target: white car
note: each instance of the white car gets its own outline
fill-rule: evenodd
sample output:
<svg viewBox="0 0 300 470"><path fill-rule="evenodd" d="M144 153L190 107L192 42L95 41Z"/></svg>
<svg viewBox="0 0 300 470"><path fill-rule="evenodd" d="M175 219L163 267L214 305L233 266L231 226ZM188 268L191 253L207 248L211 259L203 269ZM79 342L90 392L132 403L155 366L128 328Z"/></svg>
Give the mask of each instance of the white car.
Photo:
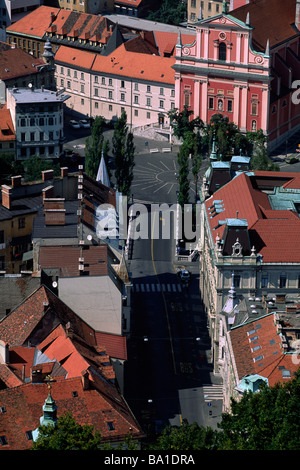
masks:
<svg viewBox="0 0 300 470"><path fill-rule="evenodd" d="M86 128L90 128L90 123L86 120L80 120L79 123L81 127Z"/></svg>
<svg viewBox="0 0 300 470"><path fill-rule="evenodd" d="M76 121L74 120L70 120L69 123L70 126L75 129L79 129L80 128L80 124Z"/></svg>

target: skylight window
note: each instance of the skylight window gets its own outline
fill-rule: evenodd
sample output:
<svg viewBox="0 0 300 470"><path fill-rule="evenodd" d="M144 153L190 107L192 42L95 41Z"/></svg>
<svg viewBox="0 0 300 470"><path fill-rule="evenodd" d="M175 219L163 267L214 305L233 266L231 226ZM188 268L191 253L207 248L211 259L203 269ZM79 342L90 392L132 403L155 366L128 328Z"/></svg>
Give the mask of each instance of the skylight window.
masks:
<svg viewBox="0 0 300 470"><path fill-rule="evenodd" d="M254 361L255 362L256 362L263 359L264 356L262 355L259 356L253 359Z"/></svg>
<svg viewBox="0 0 300 470"><path fill-rule="evenodd" d="M109 430L111 431L115 430L114 423L112 421L108 421L107 424Z"/></svg>

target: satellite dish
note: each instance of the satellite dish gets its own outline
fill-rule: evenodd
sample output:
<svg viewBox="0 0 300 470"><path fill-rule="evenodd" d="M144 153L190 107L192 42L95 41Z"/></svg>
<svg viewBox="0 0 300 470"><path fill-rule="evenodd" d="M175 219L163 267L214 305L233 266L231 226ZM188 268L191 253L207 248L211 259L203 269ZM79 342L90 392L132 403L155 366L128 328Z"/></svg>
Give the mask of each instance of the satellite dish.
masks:
<svg viewBox="0 0 300 470"><path fill-rule="evenodd" d="M52 284L53 287L56 288L58 284L57 283L55 280Z"/></svg>
<svg viewBox="0 0 300 470"><path fill-rule="evenodd" d="M87 238L90 242L92 240L92 236L91 235L87 235Z"/></svg>
<svg viewBox="0 0 300 470"><path fill-rule="evenodd" d="M28 86L30 88L32 88L32 83L29 83Z"/></svg>

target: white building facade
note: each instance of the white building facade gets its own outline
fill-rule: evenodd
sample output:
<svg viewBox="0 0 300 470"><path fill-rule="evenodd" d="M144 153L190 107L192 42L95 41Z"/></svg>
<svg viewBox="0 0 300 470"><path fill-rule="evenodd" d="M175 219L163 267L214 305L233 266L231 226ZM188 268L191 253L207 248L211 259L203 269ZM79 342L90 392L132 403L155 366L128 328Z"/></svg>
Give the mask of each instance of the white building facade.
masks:
<svg viewBox="0 0 300 470"><path fill-rule="evenodd" d="M7 90L7 108L10 110L15 131L16 139L16 160L22 160L35 156L39 156L43 158L58 158L63 151L64 131L63 106L68 97L67 95L42 88L39 89L29 88L15 88Z"/></svg>

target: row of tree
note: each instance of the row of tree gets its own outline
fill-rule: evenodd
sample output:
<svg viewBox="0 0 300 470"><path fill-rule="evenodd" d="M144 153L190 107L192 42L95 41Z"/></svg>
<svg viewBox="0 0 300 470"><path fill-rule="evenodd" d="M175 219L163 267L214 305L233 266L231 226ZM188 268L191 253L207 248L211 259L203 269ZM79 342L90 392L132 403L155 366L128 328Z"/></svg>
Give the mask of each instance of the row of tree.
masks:
<svg viewBox="0 0 300 470"><path fill-rule="evenodd" d="M185 419L181 426L168 426L150 442L143 444L143 449L148 450L182 451L205 450L300 450L300 372L298 371L293 379L283 384L279 383L272 387L268 387L265 382L257 393L245 392L240 401L232 400L230 413L224 413L217 431L207 427L200 426L196 423L189 424ZM89 425L79 425L69 413L58 418L57 427L45 426L40 426L38 439L33 445L33 450L102 450L109 449L111 445L102 443L101 435ZM137 450L137 447L129 434L124 443L127 450ZM124 446L120 446L119 450L123 450Z"/></svg>
<svg viewBox="0 0 300 470"><path fill-rule="evenodd" d="M127 123L127 116L125 110L115 123L112 141L112 146L113 162L115 170L114 175L115 175L117 188L124 196L130 197L131 185L133 180L134 156L135 150L133 134L129 130ZM85 157L86 165L85 170L88 175L95 179L97 174L101 157L103 156L108 172L110 178L111 176L111 168L109 156L110 144L109 140L104 138L104 133L106 124L105 119L101 116L97 116L94 121L91 132L91 136L86 141Z"/></svg>
<svg viewBox="0 0 300 470"><path fill-rule="evenodd" d="M242 133L234 123L230 122L228 117L219 113L214 115L206 127L199 117L192 119L193 111L186 107L180 112L176 109L169 112L169 116L174 135L182 141L178 155L179 175L178 201L181 206L189 202L189 189L190 185L189 176L190 169L189 160L191 160L191 169L197 193L198 176L204 154L209 156L212 149L213 140L215 141L217 158L221 160L228 160L234 155L241 155L251 157L250 164L252 170L279 171L278 165L274 164L268 155L266 145L266 138L262 131Z"/></svg>

